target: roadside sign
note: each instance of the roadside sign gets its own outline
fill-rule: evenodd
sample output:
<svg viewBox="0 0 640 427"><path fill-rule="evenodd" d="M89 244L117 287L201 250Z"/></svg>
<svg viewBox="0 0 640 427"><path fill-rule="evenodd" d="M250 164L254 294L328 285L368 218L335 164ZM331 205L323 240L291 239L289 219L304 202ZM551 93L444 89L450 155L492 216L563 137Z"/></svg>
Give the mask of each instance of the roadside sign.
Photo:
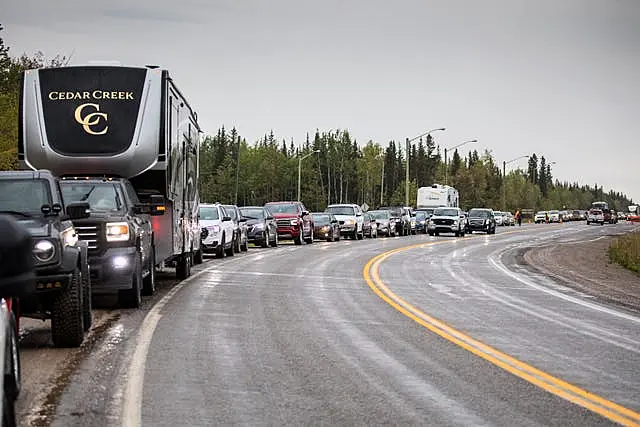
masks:
<svg viewBox="0 0 640 427"><path fill-rule="evenodd" d="M532 215L533 213L533 209L522 209L521 212L524 215Z"/></svg>
<svg viewBox="0 0 640 427"><path fill-rule="evenodd" d="M363 211L364 212L368 211L369 207L366 203L363 203L361 206L361 208Z"/></svg>

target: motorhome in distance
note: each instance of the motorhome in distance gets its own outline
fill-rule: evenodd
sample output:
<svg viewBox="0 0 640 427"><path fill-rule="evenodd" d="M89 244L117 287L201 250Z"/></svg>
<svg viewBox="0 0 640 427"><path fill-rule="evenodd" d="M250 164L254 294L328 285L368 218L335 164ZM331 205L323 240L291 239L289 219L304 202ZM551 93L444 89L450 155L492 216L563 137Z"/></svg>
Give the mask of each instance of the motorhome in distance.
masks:
<svg viewBox="0 0 640 427"><path fill-rule="evenodd" d="M167 262L175 262L177 276L181 279L190 276L190 264L201 262L200 229L198 222L199 143L201 131L195 114L169 75L168 71L154 66L138 67L93 64L89 65L29 70L23 74L21 95L18 160L22 169L47 169L62 178L63 197L90 202L91 217L74 223L79 231L79 239L88 240L93 292L98 293L130 293L126 306L139 306L139 291L153 293L154 266Z"/></svg>
<svg viewBox="0 0 640 427"><path fill-rule="evenodd" d="M454 188L447 185L434 184L429 187L419 187L417 193L417 201L416 208L420 209L442 207L459 207L459 192Z"/></svg>

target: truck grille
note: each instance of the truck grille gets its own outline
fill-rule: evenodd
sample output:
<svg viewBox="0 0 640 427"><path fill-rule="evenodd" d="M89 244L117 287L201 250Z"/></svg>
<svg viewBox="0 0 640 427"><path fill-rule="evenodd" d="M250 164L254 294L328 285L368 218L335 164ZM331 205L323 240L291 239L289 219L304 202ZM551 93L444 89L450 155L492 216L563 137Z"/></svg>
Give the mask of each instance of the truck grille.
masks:
<svg viewBox="0 0 640 427"><path fill-rule="evenodd" d="M83 224L75 227L79 240L86 241L90 252L94 252L99 249L100 231L99 225L95 225Z"/></svg>
<svg viewBox="0 0 640 427"><path fill-rule="evenodd" d="M433 220L436 225L452 225L454 221L453 219L435 219Z"/></svg>
<svg viewBox="0 0 640 427"><path fill-rule="evenodd" d="M277 219L277 227L290 227L291 223L291 219Z"/></svg>

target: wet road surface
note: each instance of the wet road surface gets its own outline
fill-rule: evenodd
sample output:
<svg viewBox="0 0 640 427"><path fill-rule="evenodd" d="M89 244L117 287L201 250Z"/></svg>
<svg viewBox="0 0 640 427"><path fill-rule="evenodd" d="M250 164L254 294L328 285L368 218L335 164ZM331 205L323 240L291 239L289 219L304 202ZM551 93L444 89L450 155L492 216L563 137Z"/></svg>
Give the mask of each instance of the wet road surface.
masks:
<svg viewBox="0 0 640 427"><path fill-rule="evenodd" d="M120 319L106 332L104 342L82 363L60 400L53 426L105 425L339 425L551 425L576 426L613 424L603 413L634 423L640 407L640 319L639 314L602 305L585 295L556 284L549 278L531 273L521 262L521 251L528 246L563 240L596 238L605 233L631 229L630 225L593 227L571 224L500 228L494 236L475 235L465 238L417 236L294 246L285 244L275 249L259 249L199 266L190 280L157 297L147 310L121 311ZM568 384L600 396L583 398L577 390L563 399L558 389ZM439 335L426 327L429 321L442 322L452 330ZM599 409L573 403L577 396L588 404L596 401ZM379 254L412 245L371 262ZM527 366L539 369L534 376Z"/></svg>

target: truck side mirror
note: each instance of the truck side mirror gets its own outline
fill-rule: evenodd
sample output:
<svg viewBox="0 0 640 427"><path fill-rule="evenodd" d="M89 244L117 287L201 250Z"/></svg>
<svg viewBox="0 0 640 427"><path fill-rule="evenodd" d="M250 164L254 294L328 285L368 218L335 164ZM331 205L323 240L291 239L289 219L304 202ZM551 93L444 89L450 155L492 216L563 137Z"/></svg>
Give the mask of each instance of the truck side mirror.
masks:
<svg viewBox="0 0 640 427"><path fill-rule="evenodd" d="M72 202L67 205L66 210L67 214L71 220L82 219L90 217L90 206L88 202Z"/></svg>

